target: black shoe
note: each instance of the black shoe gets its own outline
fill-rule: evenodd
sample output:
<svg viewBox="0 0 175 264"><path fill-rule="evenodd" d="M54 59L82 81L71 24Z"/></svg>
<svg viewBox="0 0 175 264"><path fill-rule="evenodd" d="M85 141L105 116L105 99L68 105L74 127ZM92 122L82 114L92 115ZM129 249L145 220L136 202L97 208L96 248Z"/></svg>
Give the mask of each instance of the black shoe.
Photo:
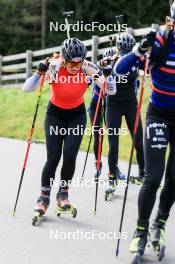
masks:
<svg viewBox="0 0 175 264"><path fill-rule="evenodd" d="M117 165L116 170L116 179L121 180L126 180L126 175L120 171L119 167Z"/></svg>

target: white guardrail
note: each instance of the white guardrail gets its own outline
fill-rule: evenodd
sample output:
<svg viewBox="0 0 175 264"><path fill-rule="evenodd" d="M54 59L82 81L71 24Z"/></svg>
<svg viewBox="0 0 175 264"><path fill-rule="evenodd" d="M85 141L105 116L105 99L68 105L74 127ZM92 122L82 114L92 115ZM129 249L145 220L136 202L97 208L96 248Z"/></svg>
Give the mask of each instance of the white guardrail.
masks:
<svg viewBox="0 0 175 264"><path fill-rule="evenodd" d="M46 49L33 51L29 50L23 53L13 55L5 56L0 56L0 82L1 86L7 85L9 86L22 83L24 82L24 80L31 76L36 67L39 63L44 58L56 52L60 52L60 46L56 47L48 48ZM97 62L99 56L101 56L106 49L110 43L110 39L109 37L113 38L118 34L111 34L113 35L108 35L100 37L93 35L91 39L83 41L86 46L88 50L87 57L90 60L95 63ZM140 37L146 34L153 28L159 31L159 25L155 24L152 24L152 27L137 29L128 28L127 31L133 34L133 36ZM103 45L103 48L99 47ZM104 45L106 46L104 49Z"/></svg>

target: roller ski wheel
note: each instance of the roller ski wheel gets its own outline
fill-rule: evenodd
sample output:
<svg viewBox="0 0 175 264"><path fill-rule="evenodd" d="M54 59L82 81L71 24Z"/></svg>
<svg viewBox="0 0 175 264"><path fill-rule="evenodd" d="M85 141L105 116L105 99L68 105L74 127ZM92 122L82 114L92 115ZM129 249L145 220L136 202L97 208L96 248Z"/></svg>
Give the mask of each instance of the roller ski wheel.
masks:
<svg viewBox="0 0 175 264"><path fill-rule="evenodd" d="M45 213L43 212L38 212L40 211L36 212L35 212L33 217L32 220L32 225L35 226L38 224L39 224L39 223L42 219L43 218Z"/></svg>
<svg viewBox="0 0 175 264"><path fill-rule="evenodd" d="M37 208L35 210L34 215L32 219L32 225L34 226L38 224L39 224L39 223L43 218L46 212L48 206L41 204L39 204Z"/></svg>
<svg viewBox="0 0 175 264"><path fill-rule="evenodd" d="M116 189L113 185L113 188L112 186L108 188L105 192L105 201L107 201L111 200L114 195Z"/></svg>
<svg viewBox="0 0 175 264"><path fill-rule="evenodd" d="M141 185L143 183L143 179L140 178L135 176L130 176L130 181L132 184Z"/></svg>
<svg viewBox="0 0 175 264"><path fill-rule="evenodd" d="M141 256L143 256L139 253L133 253L133 256L131 264L141 264Z"/></svg>
<svg viewBox="0 0 175 264"><path fill-rule="evenodd" d="M34 211L34 215L32 219L32 225L34 226L36 225L41 221L45 214L47 209L48 208L50 203L50 199L49 196L42 193L41 192L41 196L40 196L37 201L37 205Z"/></svg>
<svg viewBox="0 0 175 264"><path fill-rule="evenodd" d="M75 206L71 205L68 199L68 188L60 188L58 193L57 194L57 207L55 211L56 211L57 217L59 217L62 215L60 214L66 213L71 214L73 218L76 218L77 214L77 210Z"/></svg>
<svg viewBox="0 0 175 264"><path fill-rule="evenodd" d="M132 184L141 185L143 182L145 175L145 170L143 169L139 169L139 171L138 176L130 176L130 181Z"/></svg>
<svg viewBox="0 0 175 264"><path fill-rule="evenodd" d="M165 253L165 249L166 249L165 245L161 245L157 242L152 242L153 248L155 251L157 255L158 259L158 261L162 261L163 257L164 259Z"/></svg>
<svg viewBox="0 0 175 264"><path fill-rule="evenodd" d="M76 207L72 206L70 208L64 209L58 206L57 207L55 211L58 218L64 213L68 213L69 214L73 217L71 218L76 218L77 214L77 210Z"/></svg>
<svg viewBox="0 0 175 264"><path fill-rule="evenodd" d="M160 261L164 258L165 254L166 245L165 244L165 230L162 228L156 226L152 226L150 229L150 240L154 250L155 250L156 253L158 258L158 261Z"/></svg>

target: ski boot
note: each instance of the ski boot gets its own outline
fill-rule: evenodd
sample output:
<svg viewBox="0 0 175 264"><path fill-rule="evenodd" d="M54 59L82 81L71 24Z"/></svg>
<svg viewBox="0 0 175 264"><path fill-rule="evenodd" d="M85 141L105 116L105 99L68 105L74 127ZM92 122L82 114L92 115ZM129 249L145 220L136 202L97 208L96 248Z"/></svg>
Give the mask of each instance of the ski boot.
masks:
<svg viewBox="0 0 175 264"><path fill-rule="evenodd" d="M126 175L120 171L119 167L117 165L116 170L116 178L120 181L126 181Z"/></svg>
<svg viewBox="0 0 175 264"><path fill-rule="evenodd" d="M145 171L140 169L139 171L139 175L137 177L135 176L130 176L130 182L133 184L140 185L144 182L143 181L145 175Z"/></svg>
<svg viewBox="0 0 175 264"><path fill-rule="evenodd" d="M165 244L165 225L166 221L160 218L156 218L151 227L150 228L150 240L153 247L157 254L158 258L159 262L160 261L164 258L166 245Z"/></svg>
<svg viewBox="0 0 175 264"><path fill-rule="evenodd" d="M109 181L109 186L105 191L105 201L107 201L111 200L113 196L116 189L117 184L117 180L115 175L111 175L109 172L108 176L109 178L108 183Z"/></svg>
<svg viewBox="0 0 175 264"><path fill-rule="evenodd" d="M137 227L137 230L136 230L132 241L130 245L129 251L133 254L133 256L131 264L140 264L141 262L141 257L144 253L147 242L148 231L143 227Z"/></svg>
<svg viewBox="0 0 175 264"><path fill-rule="evenodd" d="M68 199L68 188L64 188L60 187L56 197L57 199L57 206L56 211L57 217L60 217L62 213L70 213L74 219L75 217L76 219L77 213L77 209L72 205L70 203Z"/></svg>
<svg viewBox="0 0 175 264"><path fill-rule="evenodd" d="M37 201L37 205L35 209L34 210L34 215L32 219L32 225L34 225L34 226L38 224L41 220L45 214L48 207L49 207L50 201L50 195L48 194L43 193L45 192L41 192L41 194Z"/></svg>

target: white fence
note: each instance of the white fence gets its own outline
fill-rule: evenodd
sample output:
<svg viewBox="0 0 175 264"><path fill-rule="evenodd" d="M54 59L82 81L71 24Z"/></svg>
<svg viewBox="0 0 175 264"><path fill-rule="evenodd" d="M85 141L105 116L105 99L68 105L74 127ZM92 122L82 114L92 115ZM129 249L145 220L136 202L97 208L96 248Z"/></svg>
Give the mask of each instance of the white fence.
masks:
<svg viewBox="0 0 175 264"><path fill-rule="evenodd" d="M25 79L31 76L32 72L43 58L52 54L60 51L60 46L46 49L33 51L29 50L23 53L13 55L5 56L0 56L0 80L1 86L6 85L10 86L16 84L23 83ZM109 48L110 41L109 37L114 38L117 34L111 34L113 35L108 35L100 37L96 35L92 36L92 39L83 41L88 50L87 58L91 60L92 62L97 63L98 57L102 55L108 46ZM153 28L159 31L159 25L155 24L152 24L152 27L137 29L128 28L127 31L131 33L136 37L140 37L146 34ZM99 47L103 45L103 48ZM105 44L105 49L104 47Z"/></svg>

